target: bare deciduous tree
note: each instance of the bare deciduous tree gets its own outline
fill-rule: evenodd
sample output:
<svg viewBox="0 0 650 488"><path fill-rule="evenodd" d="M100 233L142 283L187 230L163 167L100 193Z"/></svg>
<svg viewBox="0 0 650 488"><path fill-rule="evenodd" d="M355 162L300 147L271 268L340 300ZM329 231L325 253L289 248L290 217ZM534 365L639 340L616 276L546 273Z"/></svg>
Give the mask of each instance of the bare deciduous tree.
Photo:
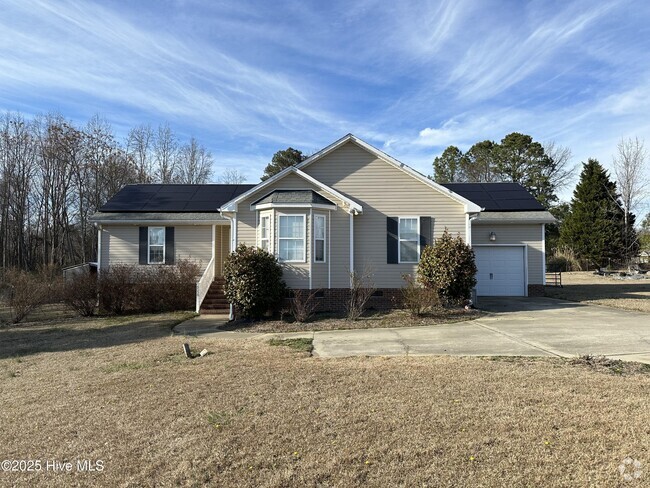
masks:
<svg viewBox="0 0 650 488"><path fill-rule="evenodd" d="M556 144L555 141L548 141L543 144L545 154L552 160L553 164L549 167L546 175L550 183L555 190L560 190L566 188L571 182L575 175L578 164L571 164L572 156L572 152L570 148Z"/></svg>
<svg viewBox="0 0 650 488"><path fill-rule="evenodd" d="M193 184L202 184L208 181L212 173L213 158L211 154L204 146L200 145L193 136L188 143L179 149L176 165L176 174L174 179L176 183Z"/></svg>
<svg viewBox="0 0 650 488"><path fill-rule="evenodd" d="M154 155L155 159L157 180L161 183L173 183L175 178L178 145L175 135L168 124L166 123L160 125L153 143Z"/></svg>
<svg viewBox="0 0 650 488"><path fill-rule="evenodd" d="M194 139L182 148L183 159L179 160L176 139L168 125L161 126L158 139L148 126L137 127L130 132L124 146L117 141L110 124L99 116L93 117L86 125L78 127L58 114L49 114L26 120L22 115L8 112L0 115L0 272L8 268L34 269L42 265L63 266L95 259L97 250L97 233L89 219L109 198L127 184L182 180L191 183L207 181L212 162L208 152Z"/></svg>
<svg viewBox="0 0 650 488"><path fill-rule="evenodd" d="M228 184L241 184L245 182L246 178L243 173L238 170L234 168L228 168L222 172L218 179L219 183Z"/></svg>
<svg viewBox="0 0 650 488"><path fill-rule="evenodd" d="M630 214L636 210L641 202L647 195L650 182L648 177L647 158L647 152L644 146L644 141L636 137L620 140L617 146L617 152L613 159L613 164L625 216L624 224L625 226L625 235L627 240L631 234L630 229ZM633 243L626 242L626 252L629 251Z"/></svg>

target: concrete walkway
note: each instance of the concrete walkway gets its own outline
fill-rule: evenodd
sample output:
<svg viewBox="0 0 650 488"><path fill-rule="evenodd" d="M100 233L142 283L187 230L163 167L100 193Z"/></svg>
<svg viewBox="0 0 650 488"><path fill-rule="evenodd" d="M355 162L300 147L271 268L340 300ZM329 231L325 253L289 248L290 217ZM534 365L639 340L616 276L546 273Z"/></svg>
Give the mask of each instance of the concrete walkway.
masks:
<svg viewBox="0 0 650 488"><path fill-rule="evenodd" d="M257 338L265 341L273 337L284 338L307 337L314 339L314 354L321 357L415 355L503 356L550 356L573 357L584 354L605 355L613 358L650 363L650 314L569 302L547 298L508 298L480 298L480 307L490 313L486 316L474 321L443 325L401 328L344 330L297 333L255 333L218 331L218 327L227 321L227 316L221 317L207 315L198 317L178 325L173 332L187 335L218 334L218 338Z"/></svg>

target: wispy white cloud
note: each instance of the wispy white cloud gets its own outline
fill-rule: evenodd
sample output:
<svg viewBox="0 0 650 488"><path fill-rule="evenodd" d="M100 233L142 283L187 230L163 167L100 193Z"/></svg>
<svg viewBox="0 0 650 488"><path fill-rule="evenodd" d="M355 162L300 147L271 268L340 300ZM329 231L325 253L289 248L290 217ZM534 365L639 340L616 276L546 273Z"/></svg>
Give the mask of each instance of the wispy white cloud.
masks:
<svg viewBox="0 0 650 488"><path fill-rule="evenodd" d="M71 112L82 118L99 111L123 130L130 125L167 120L180 132L197 135L212 149L218 169L238 165L254 182L274 152L290 145L311 153L350 131L427 174L433 158L451 143L465 149L481 139L498 140L511 131L525 132L542 141L551 139L572 148L577 161L591 155L608 163L618 138L633 134L650 141L650 38L641 34L650 22L650 6L642 0L616 0L605 2L549 0L526 2L503 0L443 0L436 2L412 0L387 4L384 0L279 2L190 0L163 2L0 0L0 108Z"/></svg>

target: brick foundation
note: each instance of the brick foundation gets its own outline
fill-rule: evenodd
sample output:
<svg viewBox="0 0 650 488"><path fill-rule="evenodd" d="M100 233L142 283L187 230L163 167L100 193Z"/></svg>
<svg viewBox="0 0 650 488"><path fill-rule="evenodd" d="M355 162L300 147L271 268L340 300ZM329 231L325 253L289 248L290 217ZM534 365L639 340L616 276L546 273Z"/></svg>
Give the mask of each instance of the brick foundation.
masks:
<svg viewBox="0 0 650 488"><path fill-rule="evenodd" d="M544 285L536 284L533 285L529 284L528 287L528 296L531 297L540 297L545 295L544 289Z"/></svg>
<svg viewBox="0 0 650 488"><path fill-rule="evenodd" d="M350 295L350 288L334 289L311 290L311 292L319 292L316 299L317 303L316 312L344 312ZM402 293L400 288L382 288L376 290L374 295L369 299L366 308L370 310L389 310L402 307ZM283 308L290 309L290 299L284 299Z"/></svg>

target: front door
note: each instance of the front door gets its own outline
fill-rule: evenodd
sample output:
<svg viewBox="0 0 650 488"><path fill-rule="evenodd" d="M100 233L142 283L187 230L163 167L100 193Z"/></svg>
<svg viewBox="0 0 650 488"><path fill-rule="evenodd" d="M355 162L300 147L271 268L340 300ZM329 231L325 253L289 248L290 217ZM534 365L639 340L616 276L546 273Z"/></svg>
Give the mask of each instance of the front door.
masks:
<svg viewBox="0 0 650 488"><path fill-rule="evenodd" d="M223 264L226 257L230 252L230 225L217 225L215 231L215 277L223 277Z"/></svg>

